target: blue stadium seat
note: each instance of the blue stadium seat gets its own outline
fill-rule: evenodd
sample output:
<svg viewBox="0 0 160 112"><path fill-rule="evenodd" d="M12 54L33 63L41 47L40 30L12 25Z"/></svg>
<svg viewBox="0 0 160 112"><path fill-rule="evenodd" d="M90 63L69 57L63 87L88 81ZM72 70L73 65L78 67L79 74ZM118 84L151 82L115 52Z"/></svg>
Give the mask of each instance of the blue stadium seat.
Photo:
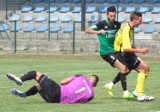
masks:
<svg viewBox="0 0 160 112"><path fill-rule="evenodd" d="M45 15L40 15L36 18L35 22L42 22L46 20L46 19Z"/></svg>
<svg viewBox="0 0 160 112"><path fill-rule="evenodd" d="M76 17L75 22L76 23L81 23L81 15L80 14Z"/></svg>
<svg viewBox="0 0 160 112"><path fill-rule="evenodd" d="M148 23L153 21L151 16L144 16L142 20L142 23Z"/></svg>
<svg viewBox="0 0 160 112"><path fill-rule="evenodd" d="M45 10L45 7L43 6L36 6L35 10L32 10L36 13L39 13Z"/></svg>
<svg viewBox="0 0 160 112"><path fill-rule="evenodd" d="M138 12L145 13L149 11L149 7L147 6L143 6L139 8L141 9L138 10Z"/></svg>
<svg viewBox="0 0 160 112"><path fill-rule="evenodd" d="M43 24L35 31L39 32L43 32L47 31L48 27L46 24Z"/></svg>
<svg viewBox="0 0 160 112"><path fill-rule="evenodd" d="M123 23L121 22L125 22L125 17L123 16L118 16L118 22Z"/></svg>
<svg viewBox="0 0 160 112"><path fill-rule="evenodd" d="M0 24L0 32L3 32L9 29L9 28L8 24L7 24L3 23L5 24Z"/></svg>
<svg viewBox="0 0 160 112"><path fill-rule="evenodd" d="M115 4L119 1L115 0L108 0L108 3L111 4Z"/></svg>
<svg viewBox="0 0 160 112"><path fill-rule="evenodd" d="M24 20L23 18L22 22L29 22L33 20L33 16L29 14L30 15L25 15Z"/></svg>
<svg viewBox="0 0 160 112"><path fill-rule="evenodd" d="M74 25L70 24L66 26L65 27L63 31L65 33L69 33L73 32L73 26Z"/></svg>
<svg viewBox="0 0 160 112"><path fill-rule="evenodd" d="M81 0L70 0L71 5L72 4L76 4L81 3Z"/></svg>
<svg viewBox="0 0 160 112"><path fill-rule="evenodd" d="M22 13L26 13L32 10L32 6L28 5L22 5L20 10L21 10Z"/></svg>
<svg viewBox="0 0 160 112"><path fill-rule="evenodd" d="M118 6L118 11L116 6L116 10L119 12L123 11L122 10L122 7L120 6Z"/></svg>
<svg viewBox="0 0 160 112"><path fill-rule="evenodd" d="M21 28L20 24L16 24L16 28L15 30L15 25L13 25L10 31L13 32L17 32L21 30Z"/></svg>
<svg viewBox="0 0 160 112"><path fill-rule="evenodd" d="M20 19L20 15L16 14L13 14L9 19L10 22L19 21Z"/></svg>
<svg viewBox="0 0 160 112"><path fill-rule="evenodd" d="M43 0L43 2L48 3L52 3L56 1L57 0Z"/></svg>
<svg viewBox="0 0 160 112"><path fill-rule="evenodd" d="M151 12L152 14L156 14L160 13L160 7L158 6L153 7L153 10Z"/></svg>
<svg viewBox="0 0 160 112"><path fill-rule="evenodd" d="M107 20L107 16L105 15L103 15L102 18L102 20Z"/></svg>
<svg viewBox="0 0 160 112"><path fill-rule="evenodd" d="M88 23L94 23L98 21L98 17L94 15L90 16L90 17L88 21Z"/></svg>
<svg viewBox="0 0 160 112"><path fill-rule="evenodd" d="M73 10L72 9L72 13L80 13L81 11L81 6L75 6Z"/></svg>
<svg viewBox="0 0 160 112"><path fill-rule="evenodd" d="M57 32L61 31L61 26L59 25L53 25L55 26L51 27L50 32L55 33L59 33Z"/></svg>
<svg viewBox="0 0 160 112"><path fill-rule="evenodd" d="M44 0L31 0L32 3L39 3L43 1Z"/></svg>
<svg viewBox="0 0 160 112"><path fill-rule="evenodd" d="M134 33L138 33L142 31L142 27L141 26L137 26L139 27L134 28Z"/></svg>
<svg viewBox="0 0 160 112"><path fill-rule="evenodd" d="M96 7L94 6L88 6L85 12L88 13L92 13L96 11Z"/></svg>
<svg viewBox="0 0 160 112"><path fill-rule="evenodd" d="M66 13L70 11L70 7L68 6L65 6L61 7L62 8L58 11L61 13Z"/></svg>
<svg viewBox="0 0 160 112"><path fill-rule="evenodd" d="M96 0L95 3L100 4L106 3L108 1L104 0Z"/></svg>
<svg viewBox="0 0 160 112"><path fill-rule="evenodd" d="M135 7L131 6L130 6L126 7L126 8L124 12L127 13L131 13L135 11L136 10Z"/></svg>
<svg viewBox="0 0 160 112"><path fill-rule="evenodd" d="M157 16L155 20L155 23L159 24L160 22L160 16Z"/></svg>
<svg viewBox="0 0 160 112"><path fill-rule="evenodd" d="M158 30L158 34L160 34L160 30Z"/></svg>
<svg viewBox="0 0 160 112"><path fill-rule="evenodd" d="M55 22L59 21L59 17L55 15L52 15L50 18L50 22L56 23Z"/></svg>
<svg viewBox="0 0 160 112"><path fill-rule="evenodd" d="M67 23L71 21L72 21L72 16L71 15L68 15L64 16L64 18L60 21L63 23Z"/></svg>
<svg viewBox="0 0 160 112"><path fill-rule="evenodd" d="M154 32L155 32L155 26L151 25L150 25L148 26L147 26L144 32L145 33L150 34Z"/></svg>
<svg viewBox="0 0 160 112"><path fill-rule="evenodd" d="M94 0L85 0L86 5L87 4L94 3Z"/></svg>
<svg viewBox="0 0 160 112"><path fill-rule="evenodd" d="M148 0L147 3L150 4L155 4L159 2L159 0Z"/></svg>
<svg viewBox="0 0 160 112"><path fill-rule="evenodd" d="M146 2L146 0L134 0L134 3L137 4L142 4Z"/></svg>
<svg viewBox="0 0 160 112"><path fill-rule="evenodd" d="M121 0L121 3L126 4L132 3L132 0Z"/></svg>
<svg viewBox="0 0 160 112"><path fill-rule="evenodd" d="M56 11L57 11L57 6L50 6L50 8L46 10L46 11L48 14L50 9L50 13L52 13Z"/></svg>
<svg viewBox="0 0 160 112"><path fill-rule="evenodd" d="M106 13L107 12L107 8L109 7L106 6L102 6L100 7L98 12L101 13Z"/></svg>
<svg viewBox="0 0 160 112"><path fill-rule="evenodd" d="M28 24L23 30L23 32L30 32L34 31L34 27L35 29L34 24Z"/></svg>
<svg viewBox="0 0 160 112"><path fill-rule="evenodd" d="M58 0L57 3L63 4L68 2L68 0Z"/></svg>

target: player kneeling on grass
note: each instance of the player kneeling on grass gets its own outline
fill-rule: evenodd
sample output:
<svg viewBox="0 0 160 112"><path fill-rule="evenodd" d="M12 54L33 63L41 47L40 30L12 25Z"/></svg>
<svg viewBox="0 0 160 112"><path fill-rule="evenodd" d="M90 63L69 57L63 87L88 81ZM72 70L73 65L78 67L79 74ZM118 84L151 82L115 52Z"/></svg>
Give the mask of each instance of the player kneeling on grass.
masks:
<svg viewBox="0 0 160 112"><path fill-rule="evenodd" d="M73 75L68 78L64 79L61 81L61 85L58 85L56 82L49 78L45 75L39 72L35 71L31 71L26 74L25 74L21 77L20 78L15 76L11 74L8 74L5 76L9 78L7 79L13 80L16 84L21 85L22 85L22 83L28 80L35 79L38 83L36 84L27 91L26 92L22 92L16 89L12 88L10 90L11 93L13 94L24 98L28 96L34 95L37 93L39 93L44 100L49 103L56 103L67 104L80 103L84 103L88 102L93 99L94 95L94 91L93 86L94 88L97 84L99 80L98 76L94 75L89 76L89 78L87 78L83 75Z"/></svg>

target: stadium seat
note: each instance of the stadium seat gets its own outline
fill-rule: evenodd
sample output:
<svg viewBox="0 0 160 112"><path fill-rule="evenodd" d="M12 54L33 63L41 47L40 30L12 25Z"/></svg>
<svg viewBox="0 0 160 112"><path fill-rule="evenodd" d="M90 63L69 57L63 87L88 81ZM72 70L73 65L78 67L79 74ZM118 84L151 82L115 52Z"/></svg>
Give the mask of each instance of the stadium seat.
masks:
<svg viewBox="0 0 160 112"><path fill-rule="evenodd" d="M80 13L81 11L81 6L75 6L73 10L72 9L72 13Z"/></svg>
<svg viewBox="0 0 160 112"><path fill-rule="evenodd" d="M50 32L55 33L59 33L57 32L61 31L61 26L59 25L53 25L55 26L51 27Z"/></svg>
<svg viewBox="0 0 160 112"><path fill-rule="evenodd" d="M50 18L50 22L54 23L58 21L59 19L59 17L55 15L52 15Z"/></svg>
<svg viewBox="0 0 160 112"><path fill-rule="evenodd" d="M72 16L71 15L68 15L64 16L64 18L60 21L63 23L67 23L71 21L72 21Z"/></svg>
<svg viewBox="0 0 160 112"><path fill-rule="evenodd" d="M147 6L143 6L139 8L141 9L138 10L138 12L145 13L149 11L149 7Z"/></svg>
<svg viewBox="0 0 160 112"><path fill-rule="evenodd" d="M118 6L118 11L116 6L116 10L119 12L123 11L122 10L122 7L120 6Z"/></svg>
<svg viewBox="0 0 160 112"><path fill-rule="evenodd" d="M88 21L88 23L94 23L98 21L98 17L94 15L90 16L90 17Z"/></svg>
<svg viewBox="0 0 160 112"><path fill-rule="evenodd" d="M88 13L92 13L96 11L96 7L94 6L88 6L85 12Z"/></svg>
<svg viewBox="0 0 160 112"><path fill-rule="evenodd" d="M42 22L46 20L46 19L45 15L40 15L36 18L35 22Z"/></svg>
<svg viewBox="0 0 160 112"><path fill-rule="evenodd" d="M105 0L96 0L95 3L98 4L102 4L108 2Z"/></svg>
<svg viewBox="0 0 160 112"><path fill-rule="evenodd" d="M68 0L58 0L57 3L63 4L68 2Z"/></svg>
<svg viewBox="0 0 160 112"><path fill-rule="evenodd" d="M105 15L103 15L102 18L102 20L107 20L107 16Z"/></svg>
<svg viewBox="0 0 160 112"><path fill-rule="evenodd" d="M117 2L117 0L108 0L108 3L111 4L116 4Z"/></svg>
<svg viewBox="0 0 160 112"><path fill-rule="evenodd" d="M34 27L35 29L34 24L28 24L23 30L23 32L30 32L34 31Z"/></svg>
<svg viewBox="0 0 160 112"><path fill-rule="evenodd" d="M153 10L151 12L151 13L156 14L160 13L160 7L158 6L153 7Z"/></svg>
<svg viewBox="0 0 160 112"><path fill-rule="evenodd" d="M158 30L158 34L160 34L160 30Z"/></svg>
<svg viewBox="0 0 160 112"><path fill-rule="evenodd" d="M146 2L146 0L134 0L134 3L137 4L142 4Z"/></svg>
<svg viewBox="0 0 160 112"><path fill-rule="evenodd" d="M144 16L142 20L142 23L147 23L152 22L152 17L150 16Z"/></svg>
<svg viewBox="0 0 160 112"><path fill-rule="evenodd" d="M100 7L98 12L101 13L106 13L107 12L107 8L109 7L106 6L102 6Z"/></svg>
<svg viewBox="0 0 160 112"><path fill-rule="evenodd" d="M47 31L48 27L46 24L43 24L35 31L39 32L43 32Z"/></svg>
<svg viewBox="0 0 160 112"><path fill-rule="evenodd" d="M32 3L39 3L43 1L44 0L31 0Z"/></svg>
<svg viewBox="0 0 160 112"><path fill-rule="evenodd" d="M121 22L125 22L125 17L123 16L118 16L118 22L123 23Z"/></svg>
<svg viewBox="0 0 160 112"><path fill-rule="evenodd" d="M17 26L13 25L10 31L13 32L17 32L21 30L21 28L20 24L16 24L16 25Z"/></svg>
<svg viewBox="0 0 160 112"><path fill-rule="evenodd" d="M20 10L21 10L22 13L26 13L32 10L32 6L28 5L22 5Z"/></svg>
<svg viewBox="0 0 160 112"><path fill-rule="evenodd" d="M23 18L22 22L29 22L33 20L33 16L29 14L30 15L25 15L24 20Z"/></svg>
<svg viewBox="0 0 160 112"><path fill-rule="evenodd" d="M63 31L65 33L69 33L73 32L73 26L74 25L70 24L66 26L65 27Z"/></svg>
<svg viewBox="0 0 160 112"><path fill-rule="evenodd" d="M76 4L81 3L81 0L70 0L71 5L72 4Z"/></svg>
<svg viewBox="0 0 160 112"><path fill-rule="evenodd" d="M154 32L155 32L155 26L151 25L149 25L149 27L148 25L144 31L144 33L150 34Z"/></svg>
<svg viewBox="0 0 160 112"><path fill-rule="evenodd" d="M43 11L44 11L45 7L43 6L36 6L35 10L32 10L36 13L39 13Z"/></svg>
<svg viewBox="0 0 160 112"><path fill-rule="evenodd" d="M155 23L160 23L160 16L158 16L157 18L156 16Z"/></svg>
<svg viewBox="0 0 160 112"><path fill-rule="evenodd" d="M48 3L52 3L56 1L57 0L43 0L43 2Z"/></svg>
<svg viewBox="0 0 160 112"><path fill-rule="evenodd" d="M20 15L16 14L13 14L9 19L10 22L19 21L20 19Z"/></svg>
<svg viewBox="0 0 160 112"><path fill-rule="evenodd" d="M86 5L87 4L94 3L94 0L85 0Z"/></svg>
<svg viewBox="0 0 160 112"><path fill-rule="evenodd" d="M121 3L126 4L132 3L132 0L121 0Z"/></svg>
<svg viewBox="0 0 160 112"><path fill-rule="evenodd" d="M9 28L8 24L7 24L3 23L5 24L0 24L0 32L3 32L9 29Z"/></svg>
<svg viewBox="0 0 160 112"><path fill-rule="evenodd" d="M135 7L131 6L130 6L126 7L126 8L124 12L127 13L131 13L135 11Z"/></svg>
<svg viewBox="0 0 160 112"><path fill-rule="evenodd" d="M81 23L81 15L80 14L76 17L75 22L76 23Z"/></svg>
<svg viewBox="0 0 160 112"><path fill-rule="evenodd" d="M155 4L159 2L159 0L148 0L147 3L150 4Z"/></svg>
<svg viewBox="0 0 160 112"><path fill-rule="evenodd" d="M66 13L70 11L70 7L68 6L65 6L61 7L62 8L58 11L61 13Z"/></svg>
<svg viewBox="0 0 160 112"><path fill-rule="evenodd" d="M50 8L46 10L46 11L48 14L50 9L50 13L52 13L56 11L57 11L57 6L50 6Z"/></svg>
<svg viewBox="0 0 160 112"><path fill-rule="evenodd" d="M138 33L142 31L142 27L141 26L137 26L139 27L134 28L134 33Z"/></svg>

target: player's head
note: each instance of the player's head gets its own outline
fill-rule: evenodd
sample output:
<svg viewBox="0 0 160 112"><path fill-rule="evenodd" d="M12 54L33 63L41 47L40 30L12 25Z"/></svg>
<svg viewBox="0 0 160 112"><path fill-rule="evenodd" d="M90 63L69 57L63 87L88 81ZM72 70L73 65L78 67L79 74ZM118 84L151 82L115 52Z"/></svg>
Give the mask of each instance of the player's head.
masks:
<svg viewBox="0 0 160 112"><path fill-rule="evenodd" d="M106 13L108 21L112 23L113 22L115 21L116 17L116 10L115 6L111 6L107 8L107 13Z"/></svg>
<svg viewBox="0 0 160 112"><path fill-rule="evenodd" d="M93 84L93 87L97 87L96 86L99 80L99 77L96 75L91 75L88 80Z"/></svg>
<svg viewBox="0 0 160 112"><path fill-rule="evenodd" d="M133 12L132 14L131 12L130 19L131 23L132 22L134 27L138 27L142 22L142 13L138 12Z"/></svg>

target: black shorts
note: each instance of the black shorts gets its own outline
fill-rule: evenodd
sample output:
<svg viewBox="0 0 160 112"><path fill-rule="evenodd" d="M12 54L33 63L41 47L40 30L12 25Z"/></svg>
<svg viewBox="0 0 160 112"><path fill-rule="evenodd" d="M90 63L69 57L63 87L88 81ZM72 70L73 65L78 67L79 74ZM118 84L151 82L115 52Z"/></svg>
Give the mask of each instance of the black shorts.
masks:
<svg viewBox="0 0 160 112"><path fill-rule="evenodd" d="M140 62L137 58L138 57L134 54L136 53L129 53L124 52L120 53L117 53L118 59L122 64L126 65L128 69L133 70L131 69L135 69L139 66Z"/></svg>
<svg viewBox="0 0 160 112"><path fill-rule="evenodd" d="M112 52L105 55L100 56L106 61L113 67L114 67L114 63L118 57L117 58L117 53L116 52Z"/></svg>
<svg viewBox="0 0 160 112"><path fill-rule="evenodd" d="M42 74L42 76L40 78L39 83L41 87L41 91L39 91L39 93L44 100L49 103L59 103L60 101L60 86L54 81L46 76Z"/></svg>

